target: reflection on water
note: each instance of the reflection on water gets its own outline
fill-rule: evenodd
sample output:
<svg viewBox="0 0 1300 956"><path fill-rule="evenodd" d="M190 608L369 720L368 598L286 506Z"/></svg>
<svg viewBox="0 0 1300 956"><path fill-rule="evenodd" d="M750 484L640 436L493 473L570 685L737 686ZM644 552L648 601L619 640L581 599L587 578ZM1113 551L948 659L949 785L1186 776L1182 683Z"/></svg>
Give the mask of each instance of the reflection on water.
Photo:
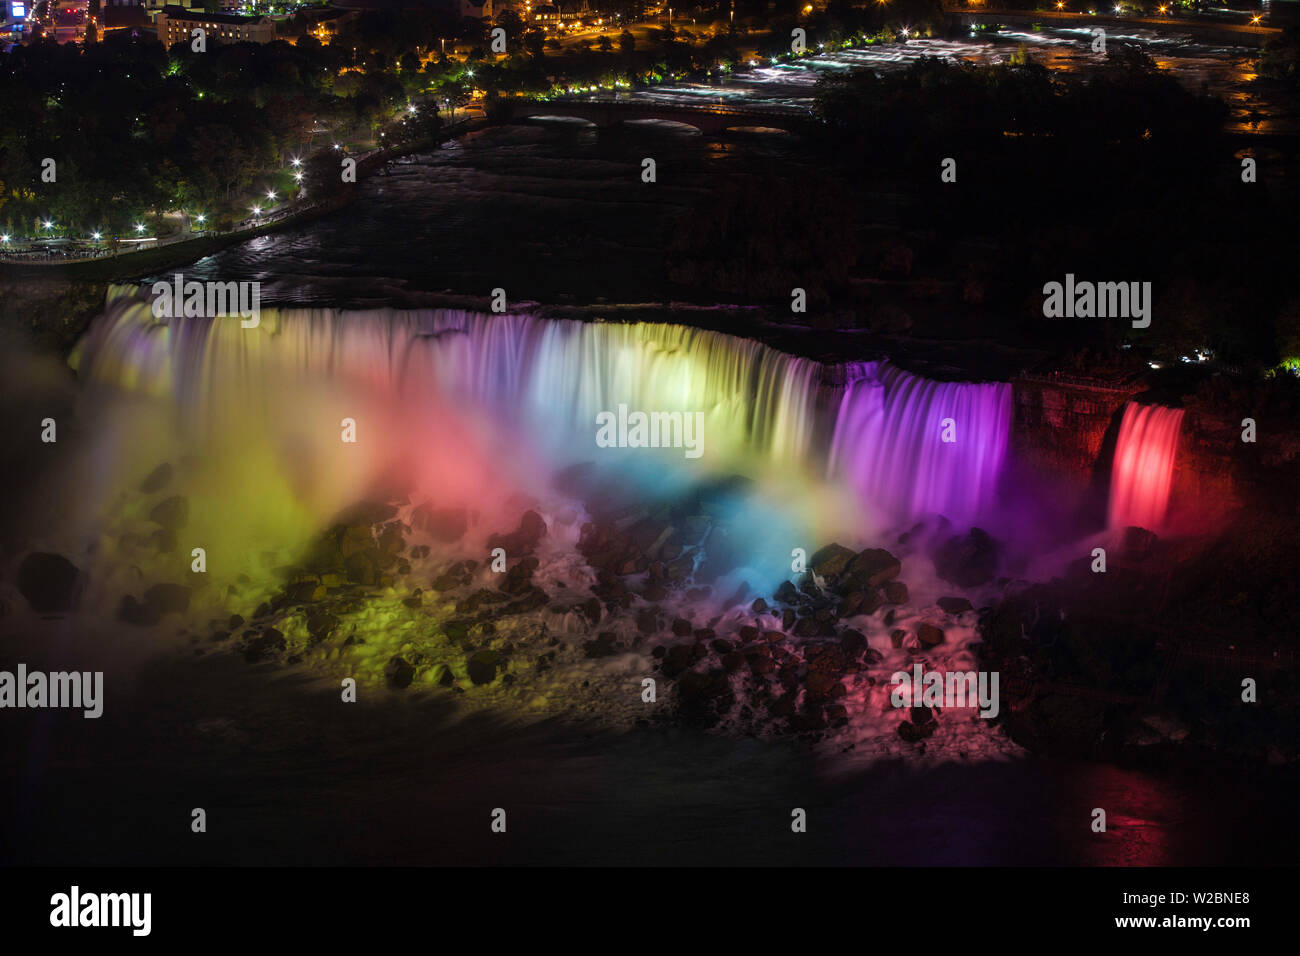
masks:
<svg viewBox="0 0 1300 956"><path fill-rule="evenodd" d="M887 865L1208 865L1295 862L1295 829L1276 829L1276 810L1294 791L1286 780L1206 773L1175 776L1055 759L854 766L850 755L820 760L797 742L737 740L684 731L615 734L551 722L521 727L481 713L457 720L446 696L414 700L386 694L342 709L334 686L318 686L292 674L251 671L241 660L213 657L196 664L177 661L148 669L97 722L54 711L15 711L16 726L0 740L0 764L21 776L0 786L0 818L15 823L7 846L0 839L0 863L85 864L317 864ZM200 842L175 839L174 818L185 819L197 793L225 820ZM511 840L492 839L486 824L490 807L508 807ZM806 809L809 832L796 836L789 829L791 807ZM1107 810L1107 832L1092 832L1093 809Z"/></svg>
<svg viewBox="0 0 1300 956"><path fill-rule="evenodd" d="M816 81L824 74L867 68L882 73L900 70L925 57L936 57L980 65L999 64L1023 48L1034 60L1056 73L1086 76L1106 68L1106 59L1091 52L1091 34L1085 28L1056 28L1030 32L1011 29L971 35L968 39L919 39L900 44L873 46L814 56L794 63L767 66L710 83L678 84L622 95L678 103L723 102L735 105L759 105L803 111L811 105ZM1300 128L1293 117L1283 117L1252 88L1258 52L1252 49L1206 45L1184 36L1161 35L1150 30L1136 29L1121 34L1111 33L1107 38L1112 50L1133 44L1150 54L1160 69L1172 72L1190 89L1205 91L1225 99L1232 111L1228 129L1245 132L1289 132Z"/></svg>

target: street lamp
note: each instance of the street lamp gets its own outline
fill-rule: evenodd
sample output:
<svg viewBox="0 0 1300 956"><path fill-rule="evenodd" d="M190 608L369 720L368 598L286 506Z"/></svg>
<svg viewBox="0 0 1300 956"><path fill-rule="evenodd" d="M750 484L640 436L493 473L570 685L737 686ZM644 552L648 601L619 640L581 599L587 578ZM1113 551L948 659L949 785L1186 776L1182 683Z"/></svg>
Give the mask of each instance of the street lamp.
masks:
<svg viewBox="0 0 1300 956"><path fill-rule="evenodd" d="M295 168L301 167L301 159L295 157L291 161L291 165Z"/></svg>
<svg viewBox="0 0 1300 956"><path fill-rule="evenodd" d="M96 241L101 240L101 234L98 230L92 233L92 239Z"/></svg>
<svg viewBox="0 0 1300 956"><path fill-rule="evenodd" d="M141 234L144 233L146 226L142 223L136 223L135 228L136 232Z"/></svg>
<svg viewBox="0 0 1300 956"><path fill-rule="evenodd" d="M260 217L262 211L260 205L254 205L252 208L252 212L255 217Z"/></svg>
<svg viewBox="0 0 1300 956"><path fill-rule="evenodd" d="M52 221L47 220L43 222L43 227L47 230L52 230L54 225Z"/></svg>
<svg viewBox="0 0 1300 956"><path fill-rule="evenodd" d="M267 193L267 199L274 201L276 198L277 193L273 190L269 190Z"/></svg>

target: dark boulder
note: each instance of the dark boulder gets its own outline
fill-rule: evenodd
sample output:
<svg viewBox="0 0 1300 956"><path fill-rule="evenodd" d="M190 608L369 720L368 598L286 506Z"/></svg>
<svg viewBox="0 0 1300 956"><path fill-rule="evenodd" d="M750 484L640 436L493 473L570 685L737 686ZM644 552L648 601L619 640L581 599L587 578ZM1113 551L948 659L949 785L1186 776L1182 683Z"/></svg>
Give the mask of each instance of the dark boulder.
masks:
<svg viewBox="0 0 1300 956"><path fill-rule="evenodd" d="M1000 558L1000 548L996 541L981 529L972 528L968 535L951 537L935 551L933 557L937 573L941 578L961 587L977 587L991 581L995 577Z"/></svg>
<svg viewBox="0 0 1300 956"><path fill-rule="evenodd" d="M80 575L78 568L60 554L35 552L27 555L20 564L17 574L17 587L32 609L39 613L54 613L67 611L72 608Z"/></svg>

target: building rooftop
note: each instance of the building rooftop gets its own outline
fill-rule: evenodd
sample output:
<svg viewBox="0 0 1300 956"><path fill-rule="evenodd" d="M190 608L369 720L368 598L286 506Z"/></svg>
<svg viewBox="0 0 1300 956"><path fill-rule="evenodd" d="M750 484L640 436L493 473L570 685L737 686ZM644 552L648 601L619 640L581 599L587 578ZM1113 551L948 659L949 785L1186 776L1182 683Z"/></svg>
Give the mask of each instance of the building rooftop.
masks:
<svg viewBox="0 0 1300 956"><path fill-rule="evenodd" d="M167 5L159 12L171 19L177 19L196 20L215 23L238 24L259 24L268 18L260 15L247 15L216 12L209 12L201 9L193 10L177 5Z"/></svg>

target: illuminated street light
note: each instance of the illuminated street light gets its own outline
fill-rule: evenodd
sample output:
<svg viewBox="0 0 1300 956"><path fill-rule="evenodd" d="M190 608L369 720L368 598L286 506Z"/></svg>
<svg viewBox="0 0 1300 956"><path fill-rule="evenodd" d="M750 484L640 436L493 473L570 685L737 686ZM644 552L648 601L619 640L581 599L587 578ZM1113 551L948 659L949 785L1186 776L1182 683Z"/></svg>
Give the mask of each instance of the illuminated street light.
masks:
<svg viewBox="0 0 1300 956"><path fill-rule="evenodd" d="M1259 24L1261 20L1261 15L1254 15L1251 19L1251 24Z"/></svg>
<svg viewBox="0 0 1300 956"><path fill-rule="evenodd" d="M47 230L51 230L54 225L52 221L47 220L43 223L43 227Z"/></svg>
<svg viewBox="0 0 1300 956"><path fill-rule="evenodd" d="M137 223L135 226L137 233L144 233L146 226L142 223Z"/></svg>
<svg viewBox="0 0 1300 956"><path fill-rule="evenodd" d="M296 168L301 166L301 159L295 157L291 161L291 165Z"/></svg>
<svg viewBox="0 0 1300 956"><path fill-rule="evenodd" d="M199 223L206 222L208 217L202 214L204 213L200 213L194 217L194 221Z"/></svg>
<svg viewBox="0 0 1300 956"><path fill-rule="evenodd" d="M303 174L301 172L297 172L293 174L296 182L301 182L303 178Z"/></svg>
<svg viewBox="0 0 1300 956"><path fill-rule="evenodd" d="M10 237L8 234L0 235L0 242L7 244L10 242Z"/></svg>
<svg viewBox="0 0 1300 956"><path fill-rule="evenodd" d="M96 241L101 240L101 233L97 231L92 233L92 239Z"/></svg>
<svg viewBox="0 0 1300 956"><path fill-rule="evenodd" d="M274 201L276 198L277 193L273 190L269 190L267 194L267 199Z"/></svg>
<svg viewBox="0 0 1300 956"><path fill-rule="evenodd" d="M260 206L256 205L252 207L252 212L255 217L260 215L262 210Z"/></svg>

